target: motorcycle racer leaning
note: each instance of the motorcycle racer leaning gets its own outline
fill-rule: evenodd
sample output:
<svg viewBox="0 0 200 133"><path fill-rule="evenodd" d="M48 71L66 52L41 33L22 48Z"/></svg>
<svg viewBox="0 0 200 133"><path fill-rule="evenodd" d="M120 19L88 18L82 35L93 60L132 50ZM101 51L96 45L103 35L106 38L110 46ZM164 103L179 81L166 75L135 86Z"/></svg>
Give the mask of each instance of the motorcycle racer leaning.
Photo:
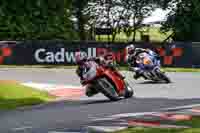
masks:
<svg viewBox="0 0 200 133"><path fill-rule="evenodd" d="M77 63L78 67L76 70L76 74L80 77L80 80L81 84L84 84L85 81L83 75L84 77L84 73L88 72L92 66L92 63L93 61L97 63L98 65L111 68L114 71L122 78L123 78L125 77L118 72L117 71L113 63L113 57L111 53L109 53L103 56L97 57L88 57L86 53L86 52L81 51L83 52L76 52L75 57L76 65ZM95 89L88 87L87 86L86 95L89 97L94 95L98 93Z"/></svg>
<svg viewBox="0 0 200 133"><path fill-rule="evenodd" d="M143 75L144 70L150 70L154 68L154 66L160 65L160 58L158 54L157 54L153 51L149 49L137 48L132 44L126 47L127 55L128 53L127 57L127 61L128 65L132 68L134 68L135 72L134 79L137 79ZM143 59L140 59L145 57L143 56L148 56L151 60L152 62L153 60L153 65L149 65L145 64L142 62L138 62L138 61Z"/></svg>

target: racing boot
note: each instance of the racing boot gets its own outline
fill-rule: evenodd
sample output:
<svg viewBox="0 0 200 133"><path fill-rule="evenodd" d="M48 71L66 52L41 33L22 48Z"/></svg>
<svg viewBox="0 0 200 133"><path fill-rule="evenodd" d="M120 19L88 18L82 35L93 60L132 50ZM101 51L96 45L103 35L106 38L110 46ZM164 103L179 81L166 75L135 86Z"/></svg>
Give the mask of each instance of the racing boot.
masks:
<svg viewBox="0 0 200 133"><path fill-rule="evenodd" d="M97 90L91 87L87 87L86 90L85 94L89 97L91 97L97 94L99 92Z"/></svg>
<svg viewBox="0 0 200 133"><path fill-rule="evenodd" d="M142 76L142 73L138 72L136 72L134 76L133 76L135 80L136 78L136 80Z"/></svg>

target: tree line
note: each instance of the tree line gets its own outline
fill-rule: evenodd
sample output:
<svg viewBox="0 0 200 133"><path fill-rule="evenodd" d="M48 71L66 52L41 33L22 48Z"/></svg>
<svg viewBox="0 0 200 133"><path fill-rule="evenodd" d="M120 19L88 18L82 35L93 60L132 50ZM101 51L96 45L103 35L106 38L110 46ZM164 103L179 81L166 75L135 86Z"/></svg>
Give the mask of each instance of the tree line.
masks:
<svg viewBox="0 0 200 133"><path fill-rule="evenodd" d="M23 40L27 39L31 40L34 39L55 39L59 38L64 39L69 39L75 36L73 32L72 23L70 22L70 18L71 14L69 10L70 6L70 2L67 0L1 0L0 3L0 39L3 40Z"/></svg>
<svg viewBox="0 0 200 133"><path fill-rule="evenodd" d="M32 1L22 0L0 0L0 40L9 40L42 39L49 40L54 39L77 40L90 40L95 38L94 34L95 28L112 28L112 34L111 41L115 40L117 34L123 32L128 38L132 37L135 42L136 31L143 27L142 23L144 19L150 16L153 11L157 8L167 9L170 10L166 22L162 23L161 32L165 32L172 31L171 38L176 41L200 41L198 36L200 33L200 1L198 0L149 0L36 0Z"/></svg>

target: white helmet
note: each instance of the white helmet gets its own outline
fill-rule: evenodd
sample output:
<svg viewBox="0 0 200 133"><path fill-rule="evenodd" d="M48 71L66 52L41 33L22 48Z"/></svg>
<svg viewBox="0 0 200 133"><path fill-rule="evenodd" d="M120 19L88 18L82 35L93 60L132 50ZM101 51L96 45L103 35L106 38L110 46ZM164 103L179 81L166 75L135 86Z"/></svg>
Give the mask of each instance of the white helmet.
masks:
<svg viewBox="0 0 200 133"><path fill-rule="evenodd" d="M129 44L126 48L128 54L130 54L134 53L135 49L135 47L132 43L130 46Z"/></svg>

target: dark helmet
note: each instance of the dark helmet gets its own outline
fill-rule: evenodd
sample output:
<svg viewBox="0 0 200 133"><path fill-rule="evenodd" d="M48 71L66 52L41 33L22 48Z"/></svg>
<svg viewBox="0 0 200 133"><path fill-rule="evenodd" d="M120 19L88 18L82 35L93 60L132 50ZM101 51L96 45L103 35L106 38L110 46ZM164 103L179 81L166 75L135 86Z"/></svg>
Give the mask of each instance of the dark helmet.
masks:
<svg viewBox="0 0 200 133"><path fill-rule="evenodd" d="M84 52L76 52L75 55L75 60L76 64L81 64L85 61L88 59L86 58L88 58L86 53Z"/></svg>

